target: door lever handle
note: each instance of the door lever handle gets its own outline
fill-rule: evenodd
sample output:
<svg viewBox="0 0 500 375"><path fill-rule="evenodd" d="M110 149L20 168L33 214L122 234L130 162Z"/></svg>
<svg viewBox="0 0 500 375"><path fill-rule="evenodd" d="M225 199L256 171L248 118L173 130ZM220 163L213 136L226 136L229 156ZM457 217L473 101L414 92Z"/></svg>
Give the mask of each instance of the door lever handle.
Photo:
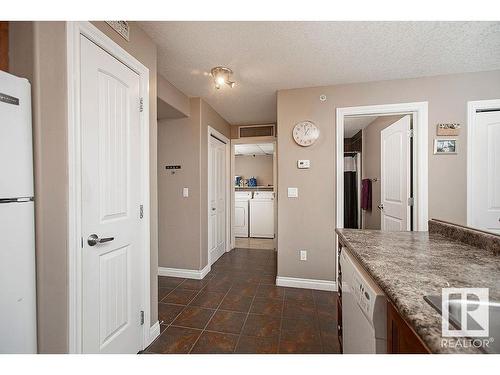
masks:
<svg viewBox="0 0 500 375"><path fill-rule="evenodd" d="M380 210L382 210L384 209L384 206L382 203L377 206Z"/></svg>
<svg viewBox="0 0 500 375"><path fill-rule="evenodd" d="M91 234L88 238L87 242L89 246L94 246L98 244L103 243L109 242L114 240L114 237L100 238L95 234Z"/></svg>

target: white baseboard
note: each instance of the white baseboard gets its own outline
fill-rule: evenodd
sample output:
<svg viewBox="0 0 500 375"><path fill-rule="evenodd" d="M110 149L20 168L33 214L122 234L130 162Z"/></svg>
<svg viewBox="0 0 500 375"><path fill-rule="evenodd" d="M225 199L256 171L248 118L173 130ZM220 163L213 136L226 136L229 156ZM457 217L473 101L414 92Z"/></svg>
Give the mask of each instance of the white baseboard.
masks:
<svg viewBox="0 0 500 375"><path fill-rule="evenodd" d="M325 280L305 279L299 278L285 277L281 277L277 276L276 279L276 285L279 286L301 288L318 290L333 291L337 291L337 287L336 282L332 281Z"/></svg>
<svg viewBox="0 0 500 375"><path fill-rule="evenodd" d="M184 278L202 280L210 271L212 266L208 265L201 270L182 269L176 268L158 267L158 275L163 276L167 276Z"/></svg>
<svg viewBox="0 0 500 375"><path fill-rule="evenodd" d="M150 328L148 343L147 343L146 347L150 345L160 334L160 325L159 321L156 321Z"/></svg>

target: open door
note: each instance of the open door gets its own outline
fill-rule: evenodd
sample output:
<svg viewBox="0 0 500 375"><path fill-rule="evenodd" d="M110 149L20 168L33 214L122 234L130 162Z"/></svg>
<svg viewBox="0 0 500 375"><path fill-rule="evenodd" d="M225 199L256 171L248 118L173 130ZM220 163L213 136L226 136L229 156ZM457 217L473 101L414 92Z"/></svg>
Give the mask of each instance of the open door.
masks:
<svg viewBox="0 0 500 375"><path fill-rule="evenodd" d="M381 230L388 231L407 231L411 230L410 190L410 126L411 116L407 115L388 127L381 131L381 204L378 206L381 211Z"/></svg>

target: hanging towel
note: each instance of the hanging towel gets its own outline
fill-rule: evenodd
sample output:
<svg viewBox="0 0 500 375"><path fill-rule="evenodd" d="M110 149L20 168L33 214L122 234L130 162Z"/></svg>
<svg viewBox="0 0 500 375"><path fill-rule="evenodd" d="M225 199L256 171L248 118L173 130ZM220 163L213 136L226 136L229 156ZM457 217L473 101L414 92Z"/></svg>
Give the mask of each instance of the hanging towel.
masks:
<svg viewBox="0 0 500 375"><path fill-rule="evenodd" d="M358 210L357 183L356 172L344 172L344 228L349 228L358 229Z"/></svg>
<svg viewBox="0 0 500 375"><path fill-rule="evenodd" d="M372 209L372 183L371 179L363 179L362 181L361 198L361 208L364 210L371 211Z"/></svg>

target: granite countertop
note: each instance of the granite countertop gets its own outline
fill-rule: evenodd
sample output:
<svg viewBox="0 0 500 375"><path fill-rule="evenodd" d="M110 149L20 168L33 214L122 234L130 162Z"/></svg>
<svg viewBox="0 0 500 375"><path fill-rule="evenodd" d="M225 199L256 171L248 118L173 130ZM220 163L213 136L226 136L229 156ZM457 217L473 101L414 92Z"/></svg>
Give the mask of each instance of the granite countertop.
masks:
<svg viewBox="0 0 500 375"><path fill-rule="evenodd" d="M404 319L414 329L432 353L477 353L478 349L457 348L459 349L445 348L441 347L441 316L422 298L426 295L441 295L441 287L480 287L489 288L490 300L500 301L500 258L496 249L475 247L463 242L449 238L442 234L434 232L385 232L373 230L337 229L340 242L358 261L380 286Z"/></svg>

